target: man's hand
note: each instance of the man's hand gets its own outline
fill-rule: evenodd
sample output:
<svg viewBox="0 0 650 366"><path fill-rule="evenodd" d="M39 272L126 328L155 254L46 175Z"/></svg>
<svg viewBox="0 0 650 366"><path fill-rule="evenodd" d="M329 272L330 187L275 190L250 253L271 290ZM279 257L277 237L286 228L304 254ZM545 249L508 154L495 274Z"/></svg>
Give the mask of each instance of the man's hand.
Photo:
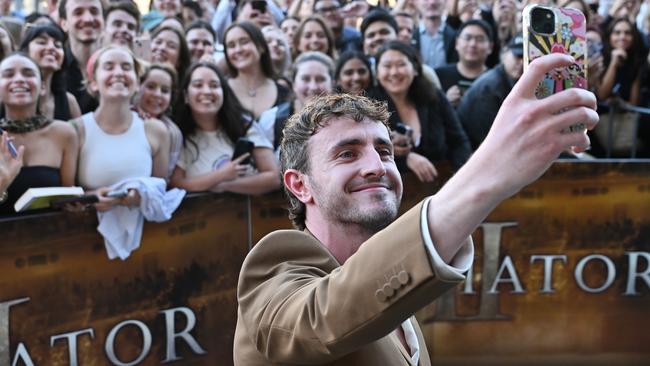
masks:
<svg viewBox="0 0 650 366"><path fill-rule="evenodd" d="M586 134L586 129L593 129L598 122L598 115L596 111L596 98L591 92L576 88L565 90L539 101L534 94L535 87L546 73L556 68L569 66L574 60L568 55L551 54L534 60L503 103L488 135L474 155L483 160L482 168L491 172L493 187L502 191L504 199L539 177L559 155L564 150L583 151L590 146L590 141ZM567 132L579 123L583 128L573 132Z"/></svg>
<svg viewBox="0 0 650 366"><path fill-rule="evenodd" d="M450 263L462 246L467 237L476 229L497 205L543 174L563 150L584 151L590 143L585 130L594 128L598 121L596 110L596 98L591 92L576 88L565 90L541 100L535 99L534 90L545 74L556 68L569 66L575 61L569 56L556 53L537 58L519 80L503 103L485 140L469 160L441 189L432 199L427 213L431 238L440 256L446 263ZM571 127L579 124L584 127L570 132Z"/></svg>
<svg viewBox="0 0 650 366"><path fill-rule="evenodd" d="M459 104L462 97L462 92L459 86L458 85L454 85L448 89L446 93L446 96L448 100L452 106L456 106Z"/></svg>

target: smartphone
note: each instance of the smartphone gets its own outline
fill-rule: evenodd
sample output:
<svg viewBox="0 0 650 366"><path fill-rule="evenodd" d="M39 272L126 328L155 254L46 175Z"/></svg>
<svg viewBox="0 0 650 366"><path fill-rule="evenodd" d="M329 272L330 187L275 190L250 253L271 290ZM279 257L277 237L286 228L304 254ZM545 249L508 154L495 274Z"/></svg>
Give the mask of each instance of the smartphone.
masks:
<svg viewBox="0 0 650 366"><path fill-rule="evenodd" d="M76 197L72 197L58 200L51 202L50 207L58 209L63 207L68 204L78 203L82 204L87 205L93 204L99 202L99 199L97 195L91 194L93 195L85 195Z"/></svg>
<svg viewBox="0 0 650 366"><path fill-rule="evenodd" d="M466 91L470 88L473 82L474 81L463 80L459 80L457 85L461 91L461 95L464 95Z"/></svg>
<svg viewBox="0 0 650 366"><path fill-rule="evenodd" d="M9 151L13 158L16 158L18 154L17 150L15 146L12 141L13 140L8 139L7 142L7 146ZM0 128L0 134L1 136L4 131L4 130Z"/></svg>
<svg viewBox="0 0 650 366"><path fill-rule="evenodd" d="M246 138L241 137L243 138L239 138L235 146L233 155L231 160L234 160L239 157L247 153L252 154L254 147L254 143ZM250 164L250 156L243 160L240 164Z"/></svg>
<svg viewBox="0 0 650 366"><path fill-rule="evenodd" d="M140 59L148 61L151 59L151 39L148 37L138 37L134 39L134 44L133 51L135 56Z"/></svg>
<svg viewBox="0 0 650 366"><path fill-rule="evenodd" d="M121 190L116 190L110 191L104 195L107 197L110 198L123 198L127 196L129 192L128 191L127 189L119 189Z"/></svg>
<svg viewBox="0 0 650 366"><path fill-rule="evenodd" d="M266 0L253 0L251 3L252 10L253 9L257 10L262 13L266 13L267 7L267 5Z"/></svg>
<svg viewBox="0 0 650 366"><path fill-rule="evenodd" d="M524 55L524 71L535 58L552 53L564 53L572 56L576 62L568 67L556 69L546 74L545 78L537 85L535 92L537 98L543 98L569 88L575 87L587 89L587 64L586 20L581 11L571 8L557 8L531 4L524 9L523 20Z"/></svg>

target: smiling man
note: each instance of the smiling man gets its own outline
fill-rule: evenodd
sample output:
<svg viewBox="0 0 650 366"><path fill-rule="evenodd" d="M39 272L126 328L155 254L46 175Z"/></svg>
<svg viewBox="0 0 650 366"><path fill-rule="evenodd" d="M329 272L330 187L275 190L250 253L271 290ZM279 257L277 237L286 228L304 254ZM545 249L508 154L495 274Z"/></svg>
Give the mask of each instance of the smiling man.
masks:
<svg viewBox="0 0 650 366"><path fill-rule="evenodd" d="M499 203L539 177L564 149L584 150L589 144L585 131L597 124L596 99L592 93L579 89L566 90L540 101L532 93L545 72L572 63L567 55L554 54L535 60L504 103L484 144L435 196L428 197L396 220L403 187L395 163L387 125L388 113L385 106L365 98L345 94L320 97L291 118L286 125L281 146L281 161L284 185L290 201L290 217L298 230L277 231L263 238L248 255L242 267L238 288L239 309L234 345L234 365L317 364L340 365L430 365L427 348L413 314L461 281L473 262L473 245L469 235Z"/></svg>
<svg viewBox="0 0 650 366"><path fill-rule="evenodd" d="M134 46L134 42L139 32L141 15L135 3L129 0L123 0L112 2L106 11L105 16L106 29L104 36L104 45L113 44L123 46L133 50Z"/></svg>
<svg viewBox="0 0 650 366"><path fill-rule="evenodd" d="M97 101L87 93L83 82L84 78L83 70L93 52L101 46L101 35L104 28L103 9L103 3L99 0L61 0L58 10L60 25L68 35L69 45L66 51L68 61L67 70L67 91L74 95L83 113L94 111L98 105Z"/></svg>

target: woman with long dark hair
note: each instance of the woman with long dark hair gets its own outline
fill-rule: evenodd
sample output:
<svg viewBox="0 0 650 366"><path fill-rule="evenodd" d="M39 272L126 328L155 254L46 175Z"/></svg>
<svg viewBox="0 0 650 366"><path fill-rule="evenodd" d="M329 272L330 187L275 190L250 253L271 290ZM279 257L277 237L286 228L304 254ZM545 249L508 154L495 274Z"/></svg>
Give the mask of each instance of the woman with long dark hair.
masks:
<svg viewBox="0 0 650 366"><path fill-rule="evenodd" d="M371 64L367 57L360 51L350 50L342 53L336 62L335 73L336 87L341 92L357 95L364 94L373 86L373 76L371 70Z"/></svg>
<svg viewBox="0 0 650 366"><path fill-rule="evenodd" d="M157 63L168 63L180 73L184 72L190 64L191 60L190 52L184 34L175 28L164 26L156 29L152 35L151 48L151 61Z"/></svg>
<svg viewBox="0 0 650 366"><path fill-rule="evenodd" d="M290 94L287 88L277 83L269 48L260 29L252 23L244 21L232 24L227 29L224 36L225 57L231 77L228 81L228 84L243 107L257 119L266 110L287 100Z"/></svg>
<svg viewBox="0 0 650 366"><path fill-rule="evenodd" d="M376 72L378 85L371 95L388 103L388 108L392 113L389 120L392 129L407 133L394 135L396 161L401 171L409 170L415 173L421 181L431 181L438 175L433 162L449 160L455 170L461 167L472 153L469 141L453 109L443 93L422 75L422 65L417 52L410 46L397 41L390 41L381 48L376 56Z"/></svg>
<svg viewBox="0 0 650 366"><path fill-rule="evenodd" d="M191 191L210 191L221 192L226 191L247 194L261 194L280 188L279 168L273 157L272 146L253 123L249 113L244 110L218 69L213 63L200 62L192 64L186 73L181 86L183 95L174 113L184 137L183 148L171 181L171 185ZM246 138L255 145L250 155L245 154L233 160L234 146L240 138ZM243 161L250 157L253 161L253 168Z"/></svg>
<svg viewBox="0 0 650 366"><path fill-rule="evenodd" d="M64 45L66 40L65 34L59 26L52 24L46 24L30 27L26 32L20 46L20 50L26 53L37 62L43 75L43 82L45 94L40 97L39 108L41 114L51 119L66 121L81 116L80 108L74 96L66 91L65 59Z"/></svg>
<svg viewBox="0 0 650 366"><path fill-rule="evenodd" d="M644 47L639 33L635 25L626 18L620 18L613 21L612 22L604 39L603 55L605 68L597 95L599 99L604 100L616 95L628 103L636 105L640 99L640 76L645 54L643 53Z"/></svg>
<svg viewBox="0 0 650 366"><path fill-rule="evenodd" d="M73 127L65 122L52 120L38 113L39 99L42 82L40 68L36 62L24 54L14 53L6 57L0 64L0 98L4 111L4 117L0 119L0 126L12 139L15 146L24 146L24 161L21 170L6 190L0 193L4 197L0 206L0 215L15 213L13 204L27 189L37 187L74 186L77 165L78 141Z"/></svg>

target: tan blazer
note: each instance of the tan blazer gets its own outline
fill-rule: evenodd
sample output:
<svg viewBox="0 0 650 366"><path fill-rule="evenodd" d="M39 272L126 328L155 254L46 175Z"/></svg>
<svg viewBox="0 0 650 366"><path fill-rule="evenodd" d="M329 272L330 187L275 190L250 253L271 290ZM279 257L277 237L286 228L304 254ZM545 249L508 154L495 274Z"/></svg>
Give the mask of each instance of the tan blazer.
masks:
<svg viewBox="0 0 650 366"><path fill-rule="evenodd" d="M362 245L358 251L341 266L325 247L309 233L292 230L277 231L263 238L248 255L241 270L238 288L238 318L234 342L234 364L244 366L289 364L294 365L320 364L337 365L392 365L413 365L409 355L393 331L419 309L432 301L442 293L455 286L458 282L443 282L435 277L421 234L420 223L422 202ZM417 322L412 318L420 346L420 365L430 365L429 355Z"/></svg>

